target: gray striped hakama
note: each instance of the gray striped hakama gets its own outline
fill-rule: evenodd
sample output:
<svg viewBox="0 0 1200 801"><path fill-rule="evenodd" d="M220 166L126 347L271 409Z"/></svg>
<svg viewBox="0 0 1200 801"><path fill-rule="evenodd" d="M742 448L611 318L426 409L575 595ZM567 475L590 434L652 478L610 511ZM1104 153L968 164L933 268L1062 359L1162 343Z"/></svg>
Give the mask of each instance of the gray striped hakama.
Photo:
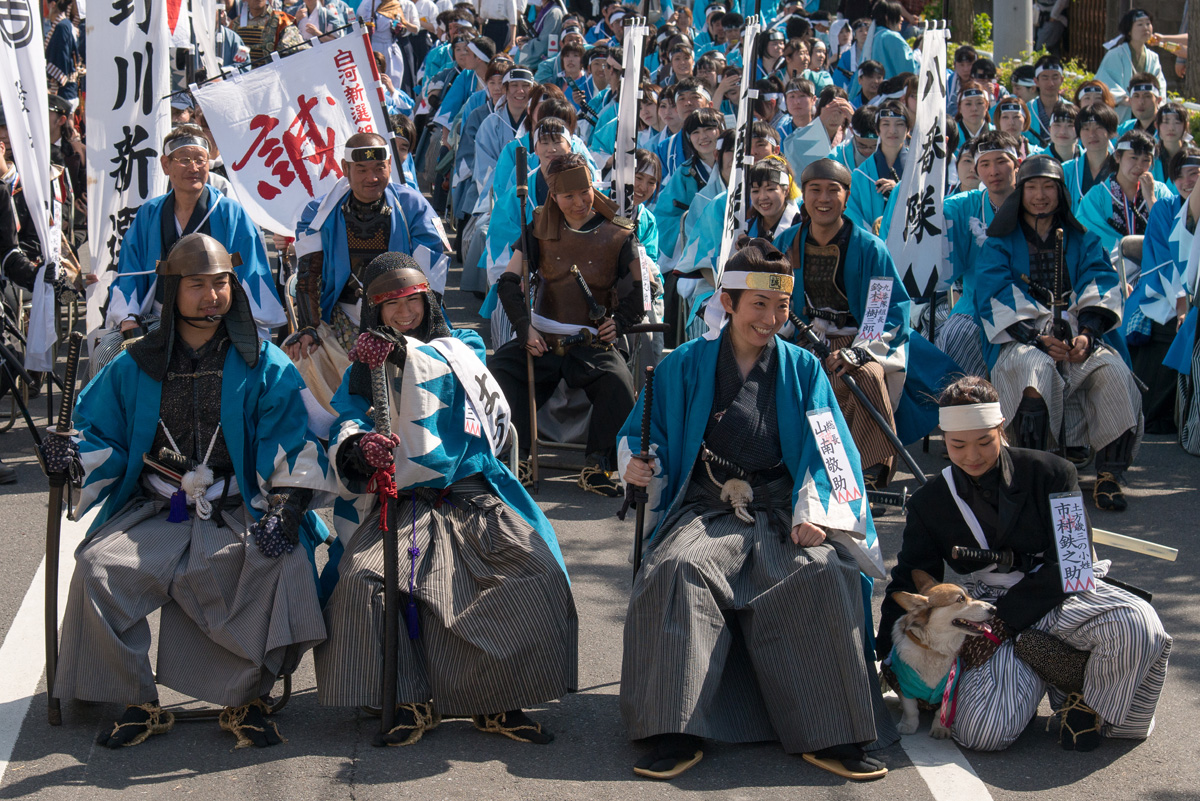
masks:
<svg viewBox="0 0 1200 801"><path fill-rule="evenodd" d="M986 378L988 374L988 367L982 351L981 328L972 316L964 314L951 314L935 332L935 345L957 364L965 375L972 375Z"/></svg>
<svg viewBox="0 0 1200 801"><path fill-rule="evenodd" d="M1090 446L1097 451L1132 429L1136 429L1139 445L1142 435L1141 395L1130 370L1116 352L1106 346L1099 346L1087 360L1079 364L1064 362L1064 373L1060 373L1049 355L1033 346L1016 343L1004 344L992 372L992 382L996 387L1011 440L1015 435L1013 428L1017 410L1027 386L1035 389L1045 401L1049 410L1049 436L1053 446L1057 445L1065 407L1067 447Z"/></svg>
<svg viewBox="0 0 1200 801"><path fill-rule="evenodd" d="M1085 669L1084 700L1104 721L1100 733L1106 737L1140 739L1148 737L1154 727L1154 714L1165 680L1172 641L1149 603L1126 591L1098 579L1095 590L1071 595L1032 626L1054 635L1073 647L1091 652ZM1012 744L1028 726L1047 691L1052 708L1058 709L1066 699L1062 692L1045 684L1029 665L1015 656L1012 640L1005 641L985 664L963 673L959 683L957 713L951 730L956 741L966 747L982 751L1001 750ZM969 581L965 584L975 598L993 602L1005 592L981 583ZM1105 562L1095 564L1097 579L1104 573Z"/></svg>
<svg viewBox="0 0 1200 801"><path fill-rule="evenodd" d="M159 498L134 500L78 548L64 620L55 690L56 698L134 704L158 699L158 683L197 699L224 706L240 706L269 692L279 673L293 670L303 652L326 637L312 569L303 546L277 558L265 557L247 536L240 517L226 512L222 528L213 520L201 520L192 509L190 522L167 523L168 501ZM150 662L151 633L146 617L161 607L156 677Z"/></svg>
<svg viewBox="0 0 1200 801"><path fill-rule="evenodd" d="M1179 426L1178 441L1188 454L1200 456L1200 380L1200 342L1193 346L1191 354L1191 375L1179 374L1177 388L1177 410Z"/></svg>
<svg viewBox="0 0 1200 801"><path fill-rule="evenodd" d="M786 477L755 489L754 524L742 523L699 478L692 481L680 510L665 521L636 578L626 619L620 704L629 737L636 740L664 733L684 733L727 742L780 741L789 754L849 743L892 744L899 739L864 654L863 635L864 615L859 568L845 548L830 541L806 549L789 540L792 478ZM771 504L760 502L769 492Z"/></svg>
<svg viewBox="0 0 1200 801"><path fill-rule="evenodd" d="M409 640L401 608L397 700L399 704L433 702L439 713L449 716L485 714L530 707L576 690L578 621L567 577L542 537L521 517L502 502L479 474L455 482L441 502L438 490L420 489L414 492L402 490L398 504L401 604L407 606L412 531L420 549L414 590L420 615L420 636ZM384 625L383 547L376 511L355 532L340 563L340 578L325 608L330 638L315 650L318 702L328 706L380 705Z"/></svg>

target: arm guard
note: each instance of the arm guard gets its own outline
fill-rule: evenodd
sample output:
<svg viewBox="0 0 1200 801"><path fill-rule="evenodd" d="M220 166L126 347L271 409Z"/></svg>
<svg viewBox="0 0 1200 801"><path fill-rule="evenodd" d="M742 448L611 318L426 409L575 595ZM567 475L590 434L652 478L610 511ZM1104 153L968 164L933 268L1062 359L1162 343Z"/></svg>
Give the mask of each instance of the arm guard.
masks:
<svg viewBox="0 0 1200 801"><path fill-rule="evenodd" d="M295 304L298 328L315 328L321 323L321 299L323 268L323 253L318 251L299 257L298 261Z"/></svg>
<svg viewBox="0 0 1200 801"><path fill-rule="evenodd" d="M618 285L619 297L616 308L612 315L617 327L618 336L622 335L628 328L641 322L645 316L645 312L642 302L642 285L638 274L638 280L633 279L635 274L632 273L619 281Z"/></svg>
<svg viewBox="0 0 1200 801"><path fill-rule="evenodd" d="M497 296L517 335L519 341L523 347L527 338L530 327L530 314L521 285L521 278L514 273L504 272L497 281Z"/></svg>

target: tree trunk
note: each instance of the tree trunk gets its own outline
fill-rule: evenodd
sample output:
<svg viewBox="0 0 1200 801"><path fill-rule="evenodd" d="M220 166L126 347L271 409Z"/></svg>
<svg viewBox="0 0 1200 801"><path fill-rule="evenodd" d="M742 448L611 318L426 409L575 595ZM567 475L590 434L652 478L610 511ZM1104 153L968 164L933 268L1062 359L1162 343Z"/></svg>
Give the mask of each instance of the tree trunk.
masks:
<svg viewBox="0 0 1200 801"><path fill-rule="evenodd" d="M1183 81L1182 93L1185 98L1194 100L1200 97L1200 0L1189 0L1187 8L1188 52L1189 56L1186 72Z"/></svg>
<svg viewBox="0 0 1200 801"><path fill-rule="evenodd" d="M973 37L972 22L974 15L974 0L944 0L945 13L951 27L951 42L966 44L974 44Z"/></svg>

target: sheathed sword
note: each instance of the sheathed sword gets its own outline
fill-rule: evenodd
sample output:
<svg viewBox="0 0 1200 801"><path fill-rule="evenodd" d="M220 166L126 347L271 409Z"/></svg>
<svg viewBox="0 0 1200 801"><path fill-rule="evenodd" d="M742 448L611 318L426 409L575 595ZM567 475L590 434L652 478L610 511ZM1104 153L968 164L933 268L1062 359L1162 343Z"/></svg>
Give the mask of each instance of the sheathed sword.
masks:
<svg viewBox="0 0 1200 801"><path fill-rule="evenodd" d="M58 651L58 606L59 558L63 504L68 482L79 477L60 473L49 473L49 498L46 537L45 638L47 681L48 720L51 726L62 725L62 716L59 702L54 693ZM49 431L50 436L71 437L77 434L72 424L76 380L83 335L77 331L70 334L63 386L63 396L57 422Z"/></svg>
<svg viewBox="0 0 1200 801"><path fill-rule="evenodd" d="M605 306L599 304L596 300L589 285L576 265L573 265L571 269L572 276L582 292L588 305L589 311L589 319L598 325L601 322L608 316L608 311Z"/></svg>
<svg viewBox="0 0 1200 801"><path fill-rule="evenodd" d="M635 523L635 537L633 557L633 577L635 581L639 570L642 557L646 510L648 505L648 489L627 483L625 500L618 514L619 519L624 520L630 505L637 503ZM641 437L639 454L635 457L648 463L651 458L649 447L650 431L653 400L654 366L646 366L645 371L645 381L643 395L643 409L640 433Z"/></svg>
<svg viewBox="0 0 1200 801"><path fill-rule="evenodd" d="M926 476L881 413L873 404L849 373L842 373L840 377L855 397L859 401L883 434L908 467L921 487L928 482ZM823 362L829 357L831 350L828 344L820 339L811 326L803 323L793 311L789 311L789 319L799 334L807 339L816 354ZM894 503L889 505L903 505Z"/></svg>

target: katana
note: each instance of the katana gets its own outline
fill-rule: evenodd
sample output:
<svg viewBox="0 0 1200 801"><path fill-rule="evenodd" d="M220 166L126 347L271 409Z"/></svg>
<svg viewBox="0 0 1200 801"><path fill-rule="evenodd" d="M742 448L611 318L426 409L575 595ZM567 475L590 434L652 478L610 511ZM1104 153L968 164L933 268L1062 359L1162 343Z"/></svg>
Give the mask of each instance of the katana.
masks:
<svg viewBox="0 0 1200 801"><path fill-rule="evenodd" d="M518 147L515 154L516 190L520 208L520 236L522 259L522 283L532 322L532 294L531 275L532 267L529 263L530 245L526 209L528 194L528 180L527 151L524 147ZM527 388L529 412L530 440L529 444L530 464L530 489L533 494L538 494L539 487L538 440L537 407L535 388L535 373L532 355L526 346ZM528 343L522 343L523 347Z"/></svg>
<svg viewBox="0 0 1200 801"><path fill-rule="evenodd" d="M58 652L58 606L59 558L64 495L69 481L78 481L81 476L48 471L49 485L49 497L46 538L46 583L44 603L48 717L50 725L61 725L62 718L59 700L55 697L54 689ZM49 430L49 436L70 437L78 434L72 424L76 380L83 336L80 332L73 332L69 339L63 387L63 397L56 426Z"/></svg>
<svg viewBox="0 0 1200 801"><path fill-rule="evenodd" d="M625 500L618 514L619 519L624 520L630 505L637 504L637 510L635 522L635 538L633 554L633 577L635 581L642 560L643 542L645 531L645 519L648 503L648 493L647 488L635 486L627 482ZM649 448L655 366L646 366L645 373L640 450L636 458L648 463L651 458Z"/></svg>
<svg viewBox="0 0 1200 801"><path fill-rule="evenodd" d="M576 265L573 265L571 269L572 276L582 292L589 307L589 319L597 323L608 317L608 312L605 306L598 304L589 286Z"/></svg>

